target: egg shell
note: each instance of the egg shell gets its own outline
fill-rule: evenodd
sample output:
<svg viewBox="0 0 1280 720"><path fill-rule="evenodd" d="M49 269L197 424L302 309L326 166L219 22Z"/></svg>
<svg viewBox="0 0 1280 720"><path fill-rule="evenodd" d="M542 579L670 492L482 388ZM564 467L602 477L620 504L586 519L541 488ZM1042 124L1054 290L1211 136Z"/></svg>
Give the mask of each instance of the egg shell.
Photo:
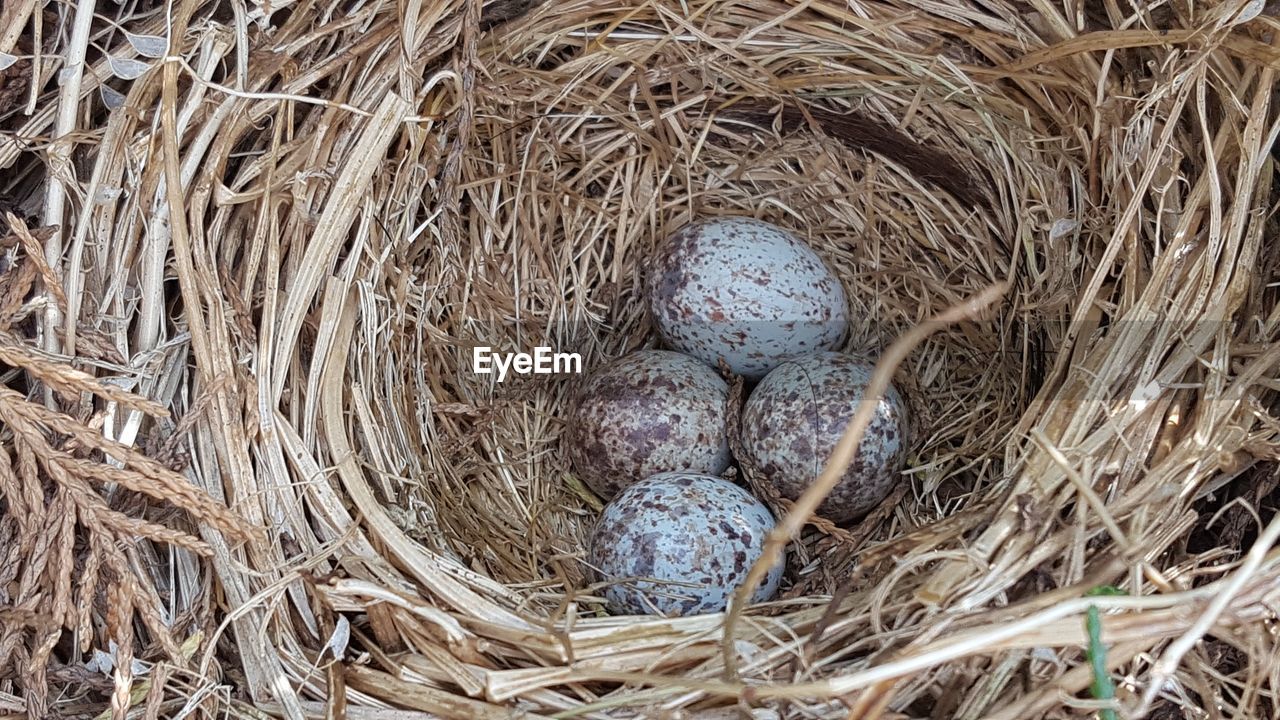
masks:
<svg viewBox="0 0 1280 720"><path fill-rule="evenodd" d="M589 540L588 559L599 580L652 579L612 584L603 591L612 612L620 614L656 614L676 616L721 612L763 551L765 539L776 522L766 506L745 490L723 479L692 473L669 472L659 474L628 487L604 508ZM785 559L770 570L752 598L756 603L772 599L780 587Z"/></svg>
<svg viewBox="0 0 1280 720"><path fill-rule="evenodd" d="M859 358L836 352L821 352L787 361L766 376L752 392L742 411L742 449L747 458L787 499L797 499L818 477L866 392L875 367ZM909 429L906 405L899 391L891 385L878 403L852 464L818 509L819 514L838 523L864 515L886 497L899 479L905 460Z"/></svg>
<svg viewBox="0 0 1280 720"><path fill-rule="evenodd" d="M646 278L649 309L660 336L669 347L693 356L714 367L721 357L736 374L756 381L788 357L838 347L848 330L847 299L843 286L817 253L791 233L770 223L746 217L723 217L698 221L678 229L658 248Z"/></svg>
<svg viewBox="0 0 1280 720"><path fill-rule="evenodd" d="M641 350L616 359L591 374L582 385L571 413L567 441L568 455L576 475L606 501L628 486L657 473L667 471L688 471L714 475L724 472L731 461L725 413L730 387L714 370L688 356L666 350Z"/></svg>

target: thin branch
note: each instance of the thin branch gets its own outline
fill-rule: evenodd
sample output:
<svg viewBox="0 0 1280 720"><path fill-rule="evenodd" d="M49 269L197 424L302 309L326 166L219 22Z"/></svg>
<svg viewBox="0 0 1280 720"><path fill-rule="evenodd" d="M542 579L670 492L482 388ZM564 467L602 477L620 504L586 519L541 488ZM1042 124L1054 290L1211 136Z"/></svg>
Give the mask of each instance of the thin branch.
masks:
<svg viewBox="0 0 1280 720"><path fill-rule="evenodd" d="M64 66L60 73L62 83L52 141L48 147L49 177L43 215L44 225L56 227L45 248L45 262L57 273L61 273L66 199L66 184L74 180L74 170L70 160L72 145L71 136L76 130L82 79L96 5L95 0L77 0L71 36L64 58ZM57 330L61 320L61 310L55 302L46 303L40 330L44 351L57 354L61 349ZM46 388L45 401L50 408L55 406L52 391Z"/></svg>
<svg viewBox="0 0 1280 720"><path fill-rule="evenodd" d="M818 478L793 505L792 509L768 535L761 558L753 565L744 582L735 593L724 623L722 646L726 674L730 679L736 676L735 626L765 574L780 561L785 546L805 524L830 491L834 488L854 459L858 447L880 400L888 388L897 369L915 347L933 333L949 325L975 316L1002 297L1008 289L1007 282L990 286L961 303L914 327L889 346L880 359L859 405Z"/></svg>

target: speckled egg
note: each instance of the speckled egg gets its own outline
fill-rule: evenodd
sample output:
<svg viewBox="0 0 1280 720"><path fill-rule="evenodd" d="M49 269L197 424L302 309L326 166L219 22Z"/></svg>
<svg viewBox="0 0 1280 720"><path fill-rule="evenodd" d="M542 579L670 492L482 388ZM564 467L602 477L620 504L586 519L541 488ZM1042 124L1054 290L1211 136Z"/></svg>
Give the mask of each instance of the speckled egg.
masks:
<svg viewBox="0 0 1280 720"><path fill-rule="evenodd" d="M590 375L578 392L569 423L567 445L569 459L576 475L606 501L628 486L662 471L686 471L718 475L728 467L731 457L727 442L725 408L730 388L716 371L688 356L665 350L640 350L613 361Z"/></svg>
<svg viewBox="0 0 1280 720"><path fill-rule="evenodd" d="M842 285L816 252L789 232L769 223L745 217L720 217L696 222L680 228L659 247L646 278L649 309L660 336L668 346L715 366L721 357L734 372L754 381L760 378L788 357L837 347L844 338L848 324L846 295Z"/></svg>
<svg viewBox="0 0 1280 720"><path fill-rule="evenodd" d="M785 498L797 499L817 478L867 390L874 366L851 355L834 352L821 352L789 360L768 374L751 393L742 414L742 450L751 463L768 478ZM897 389L891 386L880 400L852 464L818 510L819 515L839 523L864 515L886 497L900 477L906 454L908 426L905 402Z"/></svg>
<svg viewBox="0 0 1280 720"><path fill-rule="evenodd" d="M664 472L630 486L605 507L590 538L587 559L600 580L629 580L610 585L603 591L612 612L623 614L655 614L681 616L724 611L737 587L762 554L766 536L776 521L765 505L743 489L723 479L694 473ZM779 589L785 562L780 562L768 573L752 599L761 603L773 598Z"/></svg>

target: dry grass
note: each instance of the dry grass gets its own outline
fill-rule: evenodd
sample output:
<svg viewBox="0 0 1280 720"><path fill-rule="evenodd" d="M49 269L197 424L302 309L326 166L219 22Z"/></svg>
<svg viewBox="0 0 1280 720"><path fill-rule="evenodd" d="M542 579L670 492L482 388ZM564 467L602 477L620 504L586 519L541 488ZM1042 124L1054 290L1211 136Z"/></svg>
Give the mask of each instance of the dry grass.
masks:
<svg viewBox="0 0 1280 720"><path fill-rule="evenodd" d="M0 321L0 714L139 717L511 717L665 717L737 705L761 718L1021 718L1084 715L1091 707L1084 613L1099 606L1122 716L1277 717L1280 668L1274 630L1280 603L1276 502L1280 325L1272 150L1280 125L1273 94L1279 22L1256 2L1176 2L1139 13L1121 2L780 2L571 1L275 3L16 3L0 8L0 51L21 58L0 76L0 203L5 209ZM582 353L589 367L651 341L636 283L654 241L693 216L746 213L796 229L841 273L858 323L848 348L877 356L897 338L913 337L896 375L919 419L907 483L863 524L845 529L797 510L785 598L725 623L721 616L666 620L606 617L586 580L579 550L600 502L572 478L557 447L569 378L493 381L470 373L470 348L545 345ZM946 326L926 325L992 287L1004 292L988 310ZM1126 597L1084 598L1100 584L1124 588Z"/></svg>

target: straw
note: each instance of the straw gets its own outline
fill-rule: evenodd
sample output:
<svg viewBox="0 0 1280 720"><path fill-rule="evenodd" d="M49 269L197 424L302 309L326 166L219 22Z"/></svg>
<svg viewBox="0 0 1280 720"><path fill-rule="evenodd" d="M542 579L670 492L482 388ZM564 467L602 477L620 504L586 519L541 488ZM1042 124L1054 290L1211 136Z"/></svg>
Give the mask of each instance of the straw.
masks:
<svg viewBox="0 0 1280 720"><path fill-rule="evenodd" d="M1276 608L1280 263L1274 224L1276 17L1263 3L1242 0L1134 8L1125 3L655 0L347 3L20 2L0 10L0 673L0 713L112 718L671 717L1031 719L1114 709L1120 717L1273 716L1280 666L1270 625ZM789 228L831 266L847 288L853 327L844 350L884 360L876 390L891 379L908 400L914 431L900 487L862 522L841 527L811 513L851 457L857 422L806 497L787 502L749 467L739 473L780 515L771 550L788 558L781 596L699 617L609 616L585 559L584 542L602 505L564 460L564 423L577 376L486 376L471 371L472 348L578 352L586 370L655 341L640 283L655 243L693 218L747 214ZM1116 699L1096 699L1087 648L1104 661ZM1099 585L1122 589L1124 597L1089 596ZM731 418L750 388L735 385Z"/></svg>

